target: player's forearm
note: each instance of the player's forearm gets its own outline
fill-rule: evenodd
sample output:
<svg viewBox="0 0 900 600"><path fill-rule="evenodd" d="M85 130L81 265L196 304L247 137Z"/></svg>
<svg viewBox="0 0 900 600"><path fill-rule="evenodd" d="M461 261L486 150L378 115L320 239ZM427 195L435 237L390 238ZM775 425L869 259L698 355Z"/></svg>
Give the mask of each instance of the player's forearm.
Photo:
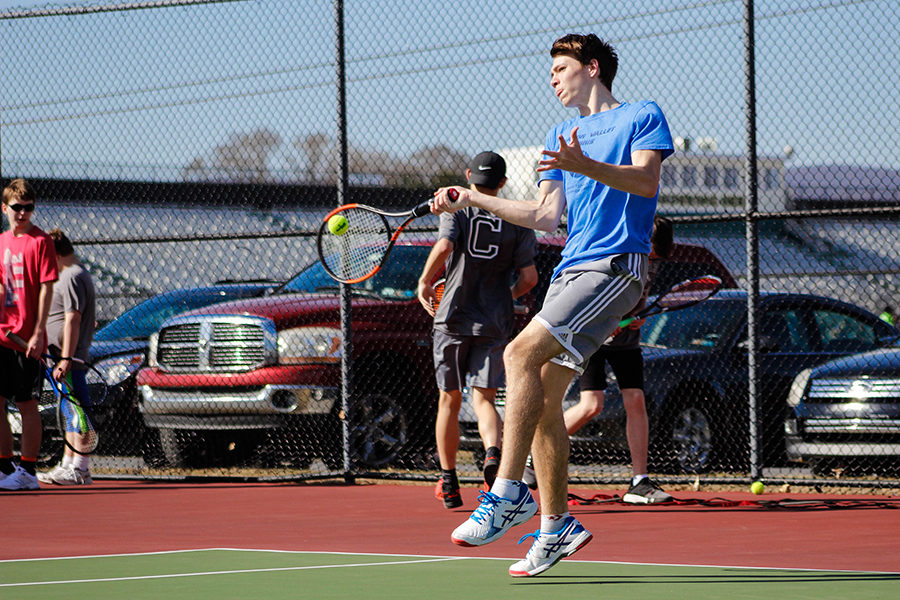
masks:
<svg viewBox="0 0 900 600"><path fill-rule="evenodd" d="M61 351L62 357L73 357L78 344L81 320L81 313L77 311L72 311L65 314L62 345Z"/></svg>
<svg viewBox="0 0 900 600"><path fill-rule="evenodd" d="M634 165L615 165L591 160L580 173L610 187L634 195L651 198L656 196L659 184L659 170L647 165L642 166Z"/></svg>
<svg viewBox="0 0 900 600"><path fill-rule="evenodd" d="M41 283L38 299L38 315L35 326L35 332L39 331L43 333L46 329L54 284L53 282Z"/></svg>
<svg viewBox="0 0 900 600"><path fill-rule="evenodd" d="M452 242L445 238L441 238L436 242L428 256L419 279L419 283L431 283L455 247Z"/></svg>
<svg viewBox="0 0 900 600"><path fill-rule="evenodd" d="M521 201L492 196L472 190L470 194L470 205L484 209L508 222L532 229L550 232L554 231L559 223L561 212L557 205L543 198L537 201Z"/></svg>
<svg viewBox="0 0 900 600"><path fill-rule="evenodd" d="M522 296L531 290L536 285L538 278L536 267L532 265L520 270L516 281L511 289L511 295L514 300Z"/></svg>

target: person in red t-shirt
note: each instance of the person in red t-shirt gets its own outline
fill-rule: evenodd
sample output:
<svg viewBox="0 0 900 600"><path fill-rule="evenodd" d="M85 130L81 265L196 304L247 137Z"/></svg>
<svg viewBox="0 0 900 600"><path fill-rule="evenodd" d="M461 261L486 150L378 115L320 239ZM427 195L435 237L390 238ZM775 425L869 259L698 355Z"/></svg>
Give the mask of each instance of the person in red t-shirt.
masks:
<svg viewBox="0 0 900 600"><path fill-rule="evenodd" d="M2 209L9 222L10 229L0 235L0 372L4 373L0 381L0 490L30 490L39 488L35 470L37 456L40 449L42 428L38 405L42 384L42 367L39 359L47 348L46 328L54 283L58 278L58 269L53 240L43 231L30 222L37 198L29 185L24 179L15 179L2 192ZM8 400L14 400L21 417L22 427L19 466L13 466L13 438L6 409ZM27 349L23 350L6 337L9 331L27 341Z"/></svg>

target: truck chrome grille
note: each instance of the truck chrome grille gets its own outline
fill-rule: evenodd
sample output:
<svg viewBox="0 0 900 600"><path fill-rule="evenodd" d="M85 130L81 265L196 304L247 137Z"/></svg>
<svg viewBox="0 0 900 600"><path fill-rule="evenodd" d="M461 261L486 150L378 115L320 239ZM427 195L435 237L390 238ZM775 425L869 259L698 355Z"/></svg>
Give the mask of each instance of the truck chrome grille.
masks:
<svg viewBox="0 0 900 600"><path fill-rule="evenodd" d="M168 321L160 331L156 350L157 363L162 370L176 373L247 372L268 364L275 355L277 337L274 324L267 319L249 316L226 316L211 315L195 317L177 317Z"/></svg>
<svg viewBox="0 0 900 600"><path fill-rule="evenodd" d="M873 402L882 403L900 403L900 380L894 379L864 378L848 378L846 379L826 379L814 380L810 387L808 402L817 403Z"/></svg>

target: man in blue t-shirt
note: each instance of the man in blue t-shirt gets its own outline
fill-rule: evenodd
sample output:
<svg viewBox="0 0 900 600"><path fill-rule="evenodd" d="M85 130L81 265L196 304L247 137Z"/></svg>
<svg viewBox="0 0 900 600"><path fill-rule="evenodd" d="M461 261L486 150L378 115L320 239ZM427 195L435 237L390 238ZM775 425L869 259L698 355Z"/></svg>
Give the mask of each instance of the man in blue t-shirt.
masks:
<svg viewBox="0 0 900 600"><path fill-rule="evenodd" d="M538 509L526 485L520 481L530 450L541 494L541 526L526 557L509 568L512 576L537 575L590 542L592 535L567 512L568 443L561 407L564 393L574 374L582 371L583 363L602 345L624 315L639 301L647 274L647 264L662 161L674 151L670 131L660 108L652 101L619 102L610 92L619 61L613 48L594 35L569 34L555 41L550 52L552 60L550 83L563 106L579 109L579 114L550 130L538 169L540 197L536 202L513 201L455 187L459 199L452 202L445 187L435 193L433 213L452 212L470 206L481 207L512 223L544 231L555 231L566 209L569 236L540 312L503 352L508 382L503 437L504 449L494 486L471 517L452 532L451 541L463 546L479 546L500 538L511 526L525 523Z"/></svg>

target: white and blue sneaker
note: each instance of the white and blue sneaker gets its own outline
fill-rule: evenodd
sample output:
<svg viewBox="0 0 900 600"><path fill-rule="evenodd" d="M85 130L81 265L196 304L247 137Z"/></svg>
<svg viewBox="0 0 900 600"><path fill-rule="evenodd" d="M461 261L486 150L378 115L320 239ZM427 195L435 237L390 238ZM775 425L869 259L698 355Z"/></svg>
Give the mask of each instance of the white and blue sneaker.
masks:
<svg viewBox="0 0 900 600"><path fill-rule="evenodd" d="M573 517L569 516L565 520L562 527L557 531L549 533L538 531L524 536L520 539L519 543L530 537L536 538L523 561L515 562L509 569L509 574L514 577L525 577L537 575L547 570L556 564L561 559L572 555L592 540L592 534L588 531Z"/></svg>
<svg viewBox="0 0 900 600"><path fill-rule="evenodd" d="M490 492L480 492L477 498L480 504L467 521L456 528L451 535L452 542L461 546L469 547L487 544L499 538L507 532L511 527L525 523L537 512L537 505L526 485L518 485L519 497L515 499L504 498Z"/></svg>
<svg viewBox="0 0 900 600"><path fill-rule="evenodd" d="M7 475L0 483L0 490L7 491L34 490L41 489L37 477L24 470L21 466L17 466L15 471L11 474Z"/></svg>

